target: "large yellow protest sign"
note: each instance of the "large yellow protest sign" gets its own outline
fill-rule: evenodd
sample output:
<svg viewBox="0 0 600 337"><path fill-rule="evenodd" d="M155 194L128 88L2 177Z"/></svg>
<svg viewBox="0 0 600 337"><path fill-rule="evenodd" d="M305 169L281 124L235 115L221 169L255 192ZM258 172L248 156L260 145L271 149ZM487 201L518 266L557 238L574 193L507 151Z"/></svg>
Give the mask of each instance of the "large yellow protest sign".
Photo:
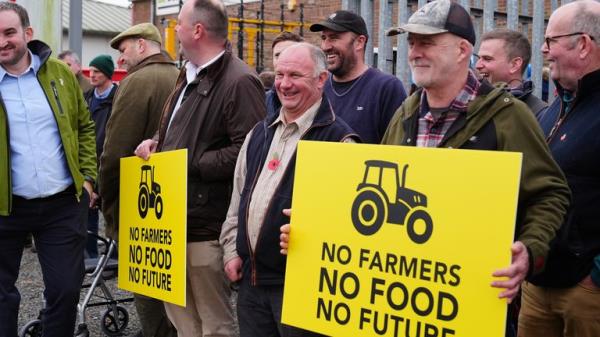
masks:
<svg viewBox="0 0 600 337"><path fill-rule="evenodd" d="M497 298L501 290L491 287L492 272L510 265L510 247L513 239L521 166L521 154L515 153L371 145L307 142L300 142L294 184L292 230L286 273L282 319L284 323L333 336L488 337L504 337L507 301Z"/></svg>
<svg viewBox="0 0 600 337"><path fill-rule="evenodd" d="M147 162L135 156L121 159L120 172L119 243L119 273L118 286L123 289L183 306L186 304L186 242L187 228L186 224L187 206L187 149L153 154Z"/></svg>

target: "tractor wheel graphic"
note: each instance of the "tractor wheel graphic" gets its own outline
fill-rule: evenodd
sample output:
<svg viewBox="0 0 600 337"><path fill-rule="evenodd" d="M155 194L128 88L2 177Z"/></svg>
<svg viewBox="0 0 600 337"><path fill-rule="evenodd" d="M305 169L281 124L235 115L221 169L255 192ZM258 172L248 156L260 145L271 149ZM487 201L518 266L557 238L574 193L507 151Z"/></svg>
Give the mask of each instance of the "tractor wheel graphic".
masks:
<svg viewBox="0 0 600 337"><path fill-rule="evenodd" d="M147 214L149 206L149 194L147 189L145 186L141 186L140 189L138 199L138 208L139 214L141 218L145 218Z"/></svg>
<svg viewBox="0 0 600 337"><path fill-rule="evenodd" d="M154 208L155 210L156 218L159 219L161 218L163 211L163 203L162 198L160 195L156 197Z"/></svg>
<svg viewBox="0 0 600 337"><path fill-rule="evenodd" d="M377 232L381 227L387 217L387 201L379 194L371 190L367 190L360 192L353 202L351 215L353 223L357 231L364 235L371 235Z"/></svg>
<svg viewBox="0 0 600 337"><path fill-rule="evenodd" d="M426 211L422 209L416 209L409 213L408 219L406 222L407 228L407 232L409 236L412 241L418 244L422 244L429 240L432 234L433 230L433 222L430 215ZM417 226L422 228L424 224L424 230L417 233L415 226Z"/></svg>

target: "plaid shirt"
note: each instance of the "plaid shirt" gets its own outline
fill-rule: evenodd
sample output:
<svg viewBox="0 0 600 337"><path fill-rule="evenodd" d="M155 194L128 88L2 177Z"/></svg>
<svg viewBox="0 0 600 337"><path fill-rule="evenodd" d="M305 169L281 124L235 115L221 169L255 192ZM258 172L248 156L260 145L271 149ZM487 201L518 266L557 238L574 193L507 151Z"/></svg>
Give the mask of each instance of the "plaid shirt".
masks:
<svg viewBox="0 0 600 337"><path fill-rule="evenodd" d="M436 119L430 110L427 100L427 92L424 90L421 96L420 103L417 140L417 146L422 147L437 147L441 142L447 132L458 117L463 113L467 112L468 103L476 97L480 84L473 72L470 69L465 86L450 105L449 108Z"/></svg>

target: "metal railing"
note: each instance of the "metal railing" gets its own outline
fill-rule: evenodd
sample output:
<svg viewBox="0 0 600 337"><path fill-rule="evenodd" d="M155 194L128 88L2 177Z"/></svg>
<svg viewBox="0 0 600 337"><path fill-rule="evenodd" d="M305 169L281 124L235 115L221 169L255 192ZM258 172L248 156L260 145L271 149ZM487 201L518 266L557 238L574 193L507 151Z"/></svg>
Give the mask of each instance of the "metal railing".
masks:
<svg viewBox="0 0 600 337"><path fill-rule="evenodd" d="M571 1L568 0L552 0L506 0L501 2L503 10L499 10L499 0L458 0L459 3L469 11L473 19L478 41L474 51L479 49L479 38L482 34L495 28L504 27L522 32L529 37L532 47L531 68L531 79L534 84L534 95L542 97L543 58L540 48L544 40L545 27L550 11L546 11L546 2L552 12L560 5ZM365 19L371 37L375 36L373 31L378 28L378 48L373 48L372 37L367 45L366 64L374 64L374 50L377 49L376 66L384 72L393 73L395 68L395 75L402 80L407 89L411 82L410 71L408 64L406 36L400 35L396 40L396 45L392 46L394 39L385 36L384 32L390 27L406 23L413 11L426 4L427 0L378 0L379 15L377 25L375 25L374 16L375 0L342 0L342 8L355 11ZM549 80L548 99L552 101L554 89L553 83ZM398 13L396 19L392 18L394 7ZM393 53L394 48L397 52L395 59ZM396 63L394 68L394 58Z"/></svg>

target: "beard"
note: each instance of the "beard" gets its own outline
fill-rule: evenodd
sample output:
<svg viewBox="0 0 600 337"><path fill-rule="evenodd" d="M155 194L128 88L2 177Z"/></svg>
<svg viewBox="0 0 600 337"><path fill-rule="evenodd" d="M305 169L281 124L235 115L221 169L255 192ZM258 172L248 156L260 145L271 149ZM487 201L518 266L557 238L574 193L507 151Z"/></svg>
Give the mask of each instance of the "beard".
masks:
<svg viewBox="0 0 600 337"><path fill-rule="evenodd" d="M26 56L27 50L26 44L21 47L18 47L11 43L8 43L4 48L0 49L0 53L7 51L14 53L7 58L2 57L0 60L0 64L4 66L5 65L11 66L15 65L22 60L22 58Z"/></svg>

